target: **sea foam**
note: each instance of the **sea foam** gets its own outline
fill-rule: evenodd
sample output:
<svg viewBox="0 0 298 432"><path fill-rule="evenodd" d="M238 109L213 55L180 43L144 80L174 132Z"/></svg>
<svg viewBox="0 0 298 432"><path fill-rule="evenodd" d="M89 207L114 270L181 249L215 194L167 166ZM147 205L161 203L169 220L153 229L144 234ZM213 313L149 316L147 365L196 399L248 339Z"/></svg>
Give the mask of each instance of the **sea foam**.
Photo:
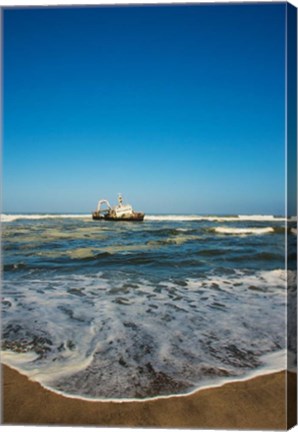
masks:
<svg viewBox="0 0 298 432"><path fill-rule="evenodd" d="M19 310L8 309L5 313L4 332L7 347L3 357L4 362L54 390L73 396L110 399L162 396L176 392L183 393L202 386L211 384L224 377L238 378L263 366L262 355L276 352L278 347L283 348L283 311L285 307L285 269L276 269L254 273L238 270L229 275L213 273L203 278L197 277L186 279L183 285L167 278L157 284L147 280L124 279L122 275L113 274L112 279L106 279L107 273L90 276L69 275L53 277L49 287L48 281L23 281L19 284L7 282L4 295L18 289L25 297L14 296ZM9 352L15 345L25 352L19 354ZM276 320L271 320L272 309L276 310ZM30 312L30 322L26 318L29 307L35 309ZM39 356L24 351L33 348ZM157 389L157 382L164 380Z"/></svg>
<svg viewBox="0 0 298 432"><path fill-rule="evenodd" d="M91 215L87 214L1 214L1 222L13 222L17 220L24 220L22 219L28 220L49 219L58 219L56 218L68 219L75 218L73 219L82 218L90 218L91 220Z"/></svg>
<svg viewBox="0 0 298 432"><path fill-rule="evenodd" d="M144 221L178 221L176 222L183 221L198 221L223 222L258 221L262 222L265 221L285 221L285 218L281 217L277 217L272 215L249 215L227 216L215 216L217 215L212 216L194 215L145 215Z"/></svg>
<svg viewBox="0 0 298 432"><path fill-rule="evenodd" d="M249 228L242 228L222 227L218 227L214 228L214 231L221 234L240 235L260 235L274 232L274 230L272 227L256 228L255 227Z"/></svg>

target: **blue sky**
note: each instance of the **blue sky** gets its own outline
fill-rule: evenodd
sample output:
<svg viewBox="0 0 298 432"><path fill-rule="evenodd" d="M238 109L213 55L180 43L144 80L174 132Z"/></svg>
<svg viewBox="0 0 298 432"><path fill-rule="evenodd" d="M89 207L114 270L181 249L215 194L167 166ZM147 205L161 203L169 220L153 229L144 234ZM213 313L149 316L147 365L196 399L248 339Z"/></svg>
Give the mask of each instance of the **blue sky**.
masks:
<svg viewBox="0 0 298 432"><path fill-rule="evenodd" d="M104 197L114 203L118 192L137 209L150 213L284 213L285 73L285 4L266 4L174 6L4 9L4 64L3 212L91 212L99 199Z"/></svg>

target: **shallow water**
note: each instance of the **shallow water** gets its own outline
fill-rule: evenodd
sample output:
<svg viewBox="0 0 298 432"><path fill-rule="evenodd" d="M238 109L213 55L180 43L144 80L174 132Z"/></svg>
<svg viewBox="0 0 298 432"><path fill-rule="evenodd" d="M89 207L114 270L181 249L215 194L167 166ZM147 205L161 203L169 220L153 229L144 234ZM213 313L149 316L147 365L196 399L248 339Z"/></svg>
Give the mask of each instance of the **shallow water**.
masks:
<svg viewBox="0 0 298 432"><path fill-rule="evenodd" d="M142 398L189 392L196 388L215 383L220 379L240 378L250 373L268 367L279 369L285 365L286 276L295 279L294 266L285 274L285 236L287 232L293 263L295 259L296 234L294 221L286 231L284 219L271 216L179 216L175 215L149 216L141 223L123 223L92 221L89 216L46 215L6 215L2 218L4 266L2 301L3 361L21 370L48 387L67 394L99 399Z"/></svg>

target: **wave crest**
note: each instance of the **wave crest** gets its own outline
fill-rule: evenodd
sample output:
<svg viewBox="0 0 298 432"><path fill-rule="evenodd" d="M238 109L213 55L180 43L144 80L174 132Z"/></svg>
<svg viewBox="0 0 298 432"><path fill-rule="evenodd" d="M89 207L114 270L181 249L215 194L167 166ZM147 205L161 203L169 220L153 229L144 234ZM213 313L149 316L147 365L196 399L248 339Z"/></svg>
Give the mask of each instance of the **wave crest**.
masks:
<svg viewBox="0 0 298 432"><path fill-rule="evenodd" d="M272 215L248 215L226 216L215 216L217 215L212 216L192 215L145 215L144 221L200 221L221 222L254 221L285 221L285 218Z"/></svg>
<svg viewBox="0 0 298 432"><path fill-rule="evenodd" d="M260 235L265 234L272 233L274 232L274 228L270 227L258 228L253 227L251 228L243 228L223 227L217 227L213 229L214 231L220 234L241 235Z"/></svg>
<svg viewBox="0 0 298 432"><path fill-rule="evenodd" d="M1 222L12 222L18 220L26 219L30 220L49 219L56 219L60 218L64 219L71 218L77 219L78 218L90 218L91 220L91 215L87 214L29 214L31 215L25 214L1 214Z"/></svg>

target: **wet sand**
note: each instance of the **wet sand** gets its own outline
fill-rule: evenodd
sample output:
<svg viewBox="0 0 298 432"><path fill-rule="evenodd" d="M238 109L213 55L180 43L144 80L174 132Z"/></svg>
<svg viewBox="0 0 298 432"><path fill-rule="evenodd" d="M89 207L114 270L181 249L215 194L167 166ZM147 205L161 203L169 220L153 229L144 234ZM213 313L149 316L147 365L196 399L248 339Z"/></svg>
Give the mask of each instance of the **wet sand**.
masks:
<svg viewBox="0 0 298 432"><path fill-rule="evenodd" d="M285 406L286 384L286 373L282 372L260 376L246 381L229 383L219 387L200 390L193 394L185 396L138 402L96 402L76 399L65 397L44 389L38 383L29 381L27 377L3 365L2 370L2 401L3 405L2 416L2 424L43 425L77 425L143 427L173 428L250 429L286 429L287 423ZM289 373L289 391L295 392L296 375ZM288 423L290 426L294 421L294 411Z"/></svg>

